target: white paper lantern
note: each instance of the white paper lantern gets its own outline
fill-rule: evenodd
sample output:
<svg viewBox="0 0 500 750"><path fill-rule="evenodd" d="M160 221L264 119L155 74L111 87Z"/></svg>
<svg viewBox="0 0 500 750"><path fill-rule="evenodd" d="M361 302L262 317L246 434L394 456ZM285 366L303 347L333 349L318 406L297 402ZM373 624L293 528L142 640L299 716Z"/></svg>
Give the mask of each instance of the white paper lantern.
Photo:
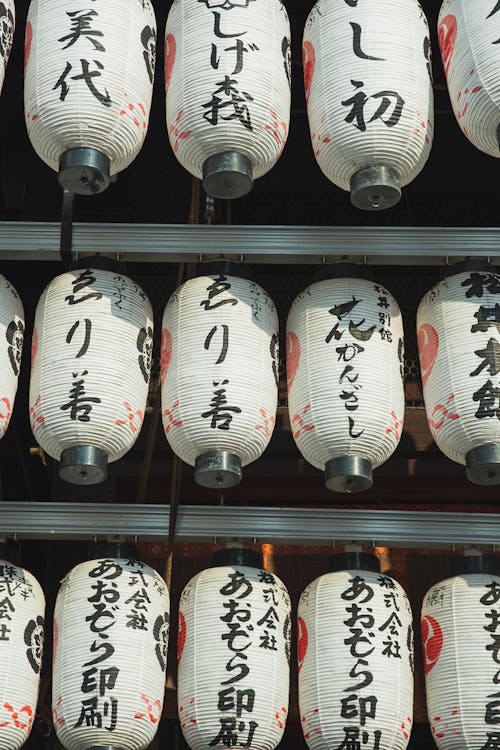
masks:
<svg viewBox="0 0 500 750"><path fill-rule="evenodd" d="M43 647L45 602L43 591L35 578L27 571L0 558L0 745L3 750L17 750L25 744L31 731L36 713Z"/></svg>
<svg viewBox="0 0 500 750"><path fill-rule="evenodd" d="M467 0L445 0L441 7L438 22L438 39L452 107L459 125L465 135L476 148L492 156L500 157L500 8L489 0L475 0L474 4Z"/></svg>
<svg viewBox="0 0 500 750"><path fill-rule="evenodd" d="M287 361L288 403L292 433L298 448L309 463L325 472L326 487L336 491L356 493L372 485L372 470L387 460L396 448L402 434L404 414L403 361L404 349L402 315L397 303L390 293L382 286L364 279L338 277L314 283L297 297L290 310L287 323Z"/></svg>
<svg viewBox="0 0 500 750"><path fill-rule="evenodd" d="M425 595L422 610L421 626L428 716L434 741L440 750L468 750L493 747L498 738L499 701L498 696L498 602L500 598L500 576L484 573L465 573L437 583Z"/></svg>
<svg viewBox="0 0 500 750"><path fill-rule="evenodd" d="M11 417L18 385L25 326L23 305L17 292L7 279L0 274L0 439L4 436L9 424Z"/></svg>
<svg viewBox="0 0 500 750"><path fill-rule="evenodd" d="M53 279L43 292L36 310L32 352L32 372L30 386L30 414L32 430L37 441L48 455L62 462L61 475L65 480L79 484L91 484L105 480L107 473L107 463L118 460L132 447L141 429L146 406L153 345L153 316L149 300L137 284L119 273L87 267L65 273Z"/></svg>
<svg viewBox="0 0 500 750"><path fill-rule="evenodd" d="M162 712L169 627L169 596L165 583L156 571L138 561L107 557L78 564L64 579L57 598L54 617L54 649L52 702L55 728L59 740L67 750L88 750L94 746L125 750L142 750L148 747L157 731Z"/></svg>
<svg viewBox="0 0 500 750"><path fill-rule="evenodd" d="M162 338L162 407L163 423L167 439L173 450L183 461L195 467L195 480L206 487L228 487L241 481L241 467L257 459L268 445L274 428L277 402L278 364L278 318L274 303L260 286L246 279L220 272L193 278L178 288L170 298L164 312Z"/></svg>
<svg viewBox="0 0 500 750"><path fill-rule="evenodd" d="M109 177L125 169L138 154L147 132L154 74L156 42L156 22L151 0L95 0L89 5L75 7L73 0L31 0L26 27L25 58L25 118L29 137L35 150L42 160L59 173L59 181L63 187L77 193L88 194L101 192L109 185Z"/></svg>
<svg viewBox="0 0 500 750"><path fill-rule="evenodd" d="M315 750L361 745L372 750L403 750L407 746L412 724L413 696L413 632L411 608L405 593L397 582L368 568L349 567L349 561L346 567L319 577L305 589L301 596L298 609L298 632L299 704L303 733L309 748Z"/></svg>
<svg viewBox="0 0 500 750"><path fill-rule="evenodd" d="M285 585L273 574L247 565L229 564L202 571L187 584L181 596L179 613L178 670L178 707L182 731L191 750L208 750L212 747L250 746L255 750L273 750L282 738L288 712L290 637L290 600Z"/></svg>
<svg viewBox="0 0 500 750"><path fill-rule="evenodd" d="M500 484L500 369L499 365L500 333L498 329L500 294L500 276L485 264L484 269L454 273L441 281L422 299L417 314L417 333L424 399L430 431L440 450L453 461L466 465L468 479L479 484Z"/></svg>
<svg viewBox="0 0 500 750"><path fill-rule="evenodd" d="M318 0L306 21L303 39L303 57L306 98L312 145L318 163L325 176L340 188L350 192L354 206L368 210L385 209L397 203L401 194L400 188L413 180L425 164L430 152L433 135L433 101L430 39L427 21L417 0L385 0L377 3L351 2L344 0Z"/></svg>
<svg viewBox="0 0 500 750"><path fill-rule="evenodd" d="M171 146L182 166L194 176L203 179L203 187L209 195L221 198L236 198L251 190L253 179L263 175L273 167L283 150L288 134L290 108L291 56L289 19L281 0L177 0L171 7L166 25L165 62L167 124Z"/></svg>
<svg viewBox="0 0 500 750"><path fill-rule="evenodd" d="M15 9L14 0L0 0L0 91L2 90L6 68L12 46L15 27Z"/></svg>

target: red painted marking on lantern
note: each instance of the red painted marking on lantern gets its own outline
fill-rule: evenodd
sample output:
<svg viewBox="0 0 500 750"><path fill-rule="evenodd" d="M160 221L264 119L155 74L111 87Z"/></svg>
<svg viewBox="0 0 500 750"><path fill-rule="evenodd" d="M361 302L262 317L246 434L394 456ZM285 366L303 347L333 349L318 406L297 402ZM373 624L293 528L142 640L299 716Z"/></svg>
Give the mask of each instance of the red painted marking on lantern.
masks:
<svg viewBox="0 0 500 750"><path fill-rule="evenodd" d="M24 55L24 70L25 70L30 58L31 50L33 35L33 30L31 22L28 21L26 24L25 34Z"/></svg>
<svg viewBox="0 0 500 750"><path fill-rule="evenodd" d="M180 141L188 138L191 134L193 130L183 130L180 126L180 121L183 114L183 110L179 110L174 121L169 128L169 133L171 137L171 141L174 140L173 150L175 154L178 150Z"/></svg>
<svg viewBox="0 0 500 750"><path fill-rule="evenodd" d="M297 650L298 670L299 674L302 668L307 651L308 645L308 633L306 624L303 618L299 616L297 619L297 627L298 631L297 642Z"/></svg>
<svg viewBox="0 0 500 750"><path fill-rule="evenodd" d="M58 712L61 707L62 703L62 696L59 696L52 710L53 718L54 718L54 722L57 726L61 726L65 724L65 719L58 716Z"/></svg>
<svg viewBox="0 0 500 750"><path fill-rule="evenodd" d="M315 50L313 44L309 41L305 41L302 49L302 53L304 76L304 84L305 88L306 104L308 103L311 85L314 73L315 63Z"/></svg>
<svg viewBox="0 0 500 750"><path fill-rule="evenodd" d="M32 406L30 406L29 412L31 416L31 428L33 432L36 426L44 423L44 417L39 413L38 408L41 402L41 395L39 394L36 398Z"/></svg>
<svg viewBox="0 0 500 750"><path fill-rule="evenodd" d="M432 132L432 123L428 120L421 119L420 126L417 126L413 131L414 134L419 135L424 135L426 143L430 143L433 136ZM422 113L416 109L416 113L419 118L422 118Z"/></svg>
<svg viewBox="0 0 500 750"><path fill-rule="evenodd" d="M481 85L474 85L471 91L468 86L462 91L458 92L456 101L459 102L462 94L466 95L470 93L471 96L477 93L482 90L483 86ZM466 113L469 107L470 101L470 97L461 111L457 112L456 116L458 121L462 119ZM459 122L463 132L467 134L466 130L462 123ZM475 73L474 69L469 73L469 77Z"/></svg>
<svg viewBox="0 0 500 750"><path fill-rule="evenodd" d="M442 427L446 419L454 420L460 418L460 413L451 411L446 407L453 405L456 409L454 402L455 395L453 392L447 399L445 404L436 404L432 411L431 416L428 420L428 423L431 430L437 431ZM434 419L439 415L439 419Z"/></svg>
<svg viewBox="0 0 500 750"><path fill-rule="evenodd" d="M310 431L315 429L315 425L311 424L306 424L303 419L310 410L312 405L308 402L300 414L298 413L294 415L291 421L292 429L296 429L293 433L294 438L296 439L305 431Z"/></svg>
<svg viewBox="0 0 500 750"><path fill-rule="evenodd" d="M263 430L266 437L270 438L272 434L274 428L275 422L275 416L269 414L263 407L259 408L259 412L263 418L263 423L260 423L255 426L255 430Z"/></svg>
<svg viewBox="0 0 500 750"><path fill-rule="evenodd" d="M179 400L176 400L172 406L171 410L165 408L164 414L164 430L167 435L171 428L176 427L182 426L183 424L182 420L175 419L173 413L179 405ZM167 425L165 422L165 419L169 420Z"/></svg>
<svg viewBox="0 0 500 750"><path fill-rule="evenodd" d="M145 118L146 114L146 111L144 105L140 102L137 104L141 111Z"/></svg>
<svg viewBox="0 0 500 750"><path fill-rule="evenodd" d="M440 716L435 716L431 721L431 728L432 732L437 738L441 738L445 737L447 733L450 733L457 737L462 737L462 732L457 729L452 725L451 725ZM450 718L458 716L459 712L455 710L450 713ZM437 727L440 722L442 726ZM448 729L448 732L444 731Z"/></svg>
<svg viewBox="0 0 500 750"><path fill-rule="evenodd" d="M271 130L274 139L280 148L279 147L278 158L280 156L285 144L287 136L287 124L283 121L279 122L277 113L271 108L269 109L272 119L272 125L266 124L263 129Z"/></svg>
<svg viewBox="0 0 500 750"><path fill-rule="evenodd" d="M321 144L327 144L331 142L331 139L328 137L324 137L320 134L313 133L311 136L312 144L315 156L318 157L321 152L321 147L320 149ZM314 143L315 140L318 141L318 145Z"/></svg>
<svg viewBox="0 0 500 750"><path fill-rule="evenodd" d="M164 62L165 84L166 94L168 91L176 56L176 41L173 34L167 34L165 41L165 57Z"/></svg>
<svg viewBox="0 0 500 750"><path fill-rule="evenodd" d="M424 388L426 383L432 372L437 355L439 346L439 340L437 332L432 325L425 323L418 328L417 335L417 340L422 381Z"/></svg>
<svg viewBox="0 0 500 750"><path fill-rule="evenodd" d="M186 634L187 632L185 616L181 610L179 610L178 621L177 653L177 660L179 665L183 653L186 639Z"/></svg>
<svg viewBox="0 0 500 750"><path fill-rule="evenodd" d="M162 329L161 346L160 371L161 385L163 385L169 366L172 355L172 337L168 329L164 328Z"/></svg>
<svg viewBox="0 0 500 750"><path fill-rule="evenodd" d="M393 425L385 430L385 434L394 434L397 441L399 441L401 435L400 431L404 421L404 418L399 418L394 410L391 410L390 414L393 420Z"/></svg>
<svg viewBox="0 0 500 750"><path fill-rule="evenodd" d="M119 116L130 115L131 119L135 126L143 129L142 137L143 141L145 137L146 125L146 111L143 105L139 102L134 103L130 102L125 102L122 109L119 112ZM142 119L135 114L136 106L141 110L142 114ZM126 99L128 99L128 94L124 90L123 94Z"/></svg>
<svg viewBox="0 0 500 750"><path fill-rule="evenodd" d="M136 433L140 431L142 424L144 415L142 411L138 409L135 411L129 402L123 402L123 404L127 412L127 413L124 419L119 419L115 420L115 424L121 426L123 425L128 426L133 433ZM136 418L138 423L136 425Z"/></svg>
<svg viewBox="0 0 500 750"><path fill-rule="evenodd" d="M0 727L4 727L12 724L18 729L30 731L33 720L33 709L28 705L23 706L21 709L17 710L8 702L4 702L3 707L10 715L10 720L8 721L0 722ZM21 717L22 712L27 715L25 717Z"/></svg>
<svg viewBox="0 0 500 750"><path fill-rule="evenodd" d="M288 389L290 392L300 361L300 343L297 335L293 332L289 332L286 337L286 358L287 380Z"/></svg>
<svg viewBox="0 0 500 750"><path fill-rule="evenodd" d="M0 419L5 423L0 426L4 429L3 430L2 434L5 434L12 414L11 404L10 400L6 397L2 397L0 400ZM1 406L1 404L4 404L5 410Z"/></svg>
<svg viewBox="0 0 500 750"><path fill-rule="evenodd" d="M438 661L443 645L443 634L439 622L433 617L429 615L425 615L421 621L421 634L424 656L424 670L425 674L429 673ZM440 717L435 717L433 721L440 721Z"/></svg>
<svg viewBox="0 0 500 750"><path fill-rule="evenodd" d="M411 726L407 727L407 722L410 726L412 724L412 720L410 716L407 716L405 721L401 722L401 727L403 736L405 740L408 740L410 735L411 730Z"/></svg>
<svg viewBox="0 0 500 750"><path fill-rule="evenodd" d="M145 694L141 694L140 698L146 705L146 713L139 712L135 713L134 718L140 719L147 718L152 724L156 724L161 717L162 707L161 701L158 699L151 701L149 697Z"/></svg>
<svg viewBox="0 0 500 750"><path fill-rule="evenodd" d="M443 18L438 28L438 40L446 76L448 76L448 72L456 41L457 35L457 20L455 16L450 14Z"/></svg>

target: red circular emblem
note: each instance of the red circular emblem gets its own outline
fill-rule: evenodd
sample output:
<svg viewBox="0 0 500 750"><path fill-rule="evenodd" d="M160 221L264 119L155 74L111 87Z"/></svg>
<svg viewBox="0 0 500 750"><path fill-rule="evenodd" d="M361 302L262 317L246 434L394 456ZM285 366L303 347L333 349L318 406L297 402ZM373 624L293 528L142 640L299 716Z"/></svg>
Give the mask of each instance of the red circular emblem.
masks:
<svg viewBox="0 0 500 750"><path fill-rule="evenodd" d="M417 340L422 380L422 384L424 387L432 371L438 352L439 341L437 332L432 325L425 323L420 326L417 333Z"/></svg>
<svg viewBox="0 0 500 750"><path fill-rule="evenodd" d="M299 616L297 619L298 636L297 647L298 671L301 671L307 650L308 644L308 634L306 624L303 618Z"/></svg>
<svg viewBox="0 0 500 750"><path fill-rule="evenodd" d="M177 649L177 659L179 664L181 659L185 644L186 636L186 623L185 618L182 611L179 609L178 624Z"/></svg>
<svg viewBox="0 0 500 750"><path fill-rule="evenodd" d="M172 354L172 338L170 332L165 327L162 331L161 346L161 354L160 369L161 385L163 385L168 369L170 362Z"/></svg>
<svg viewBox="0 0 500 750"><path fill-rule="evenodd" d="M286 337L286 356L287 378L288 390L290 390L292 386L296 372L298 368L300 359L300 343L296 334L292 332L289 332Z"/></svg>
<svg viewBox="0 0 500 750"><path fill-rule="evenodd" d="M25 35L24 58L24 68L26 69L30 56L33 35L32 24L28 21L26 24Z"/></svg>
<svg viewBox="0 0 500 750"><path fill-rule="evenodd" d="M421 621L421 634L424 656L424 670L425 674L429 673L438 661L443 645L443 635L441 627L436 619L429 615L425 615Z"/></svg>

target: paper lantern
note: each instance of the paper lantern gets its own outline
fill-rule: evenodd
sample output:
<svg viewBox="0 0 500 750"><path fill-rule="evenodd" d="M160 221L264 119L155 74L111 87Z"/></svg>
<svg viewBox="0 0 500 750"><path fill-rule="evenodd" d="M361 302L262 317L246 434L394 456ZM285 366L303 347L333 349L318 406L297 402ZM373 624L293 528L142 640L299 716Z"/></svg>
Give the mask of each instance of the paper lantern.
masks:
<svg viewBox="0 0 500 750"><path fill-rule="evenodd" d="M462 573L438 583L429 590L424 598L421 617L421 629L423 650L427 708L433 738L439 750L466 750L474 748L492 748L498 738L498 715L500 703L498 697L498 602L500 598L500 576L485 564L483 573ZM471 558L469 569L479 569L482 558Z"/></svg>
<svg viewBox="0 0 500 750"><path fill-rule="evenodd" d="M288 712L290 637L290 599L285 586L275 575L261 569L260 556L247 550L220 550L214 558L215 567L201 572L190 581L182 592L179 609L178 652L178 707L182 731L191 750L208 750L212 747L251 747L255 750L273 750L282 738Z"/></svg>
<svg viewBox="0 0 500 750"><path fill-rule="evenodd" d="M467 477L473 482L480 484L500 484L500 369L498 365L500 346L500 334L498 330L498 315L500 296L500 276L487 264L465 266L457 264L450 269L450 274L436 285L423 297L417 312L417 336L424 397L428 423L432 435L441 451L453 461L466 465Z"/></svg>
<svg viewBox="0 0 500 750"><path fill-rule="evenodd" d="M318 164L327 178L343 190L350 191L352 204L364 210L386 209L399 201L402 187L412 181L425 165L430 152L433 135L433 99L430 38L427 21L417 0L387 0L378 3L350 2L343 0L317 0L306 22L303 39L303 58L306 98L312 145Z"/></svg>
<svg viewBox="0 0 500 750"><path fill-rule="evenodd" d="M30 415L33 434L45 452L61 462L60 476L67 481L78 484L92 484L103 481L107 475L107 463L118 460L132 447L140 432L146 407L153 346L153 316L150 302L138 285L120 273L86 266L55 277L45 289L37 305L32 352L32 372L30 386Z"/></svg>
<svg viewBox="0 0 500 750"><path fill-rule="evenodd" d="M337 278L324 279L310 286L296 298L290 310L287 323L287 360L288 404L293 437L304 458L315 467L325 471L325 482L329 489L342 492L358 492L372 485L372 470L388 459L398 445L402 432L404 415L403 360L404 349L402 316L397 303L390 293L379 284L353 276L352 263L331 271Z"/></svg>
<svg viewBox="0 0 500 750"><path fill-rule="evenodd" d="M60 742L68 750L86 750L104 747L108 750L142 750L150 745L157 730L162 713L169 625L169 597L165 583L156 571L136 560L121 558L103 558L81 563L71 570L62 582L55 606L52 703L55 729Z"/></svg>
<svg viewBox="0 0 500 750"><path fill-rule="evenodd" d="M91 4L75 7L73 0L31 0L26 27L25 58L25 118L29 137L35 150L42 160L59 173L59 182L64 188L76 193L87 194L99 193L108 186L110 177L125 169L138 154L147 132L154 74L156 41L156 22L151 0L93 0Z"/></svg>
<svg viewBox="0 0 500 750"><path fill-rule="evenodd" d="M12 46L15 27L15 9L14 0L0 0L0 91L2 90L5 72Z"/></svg>
<svg viewBox="0 0 500 750"><path fill-rule="evenodd" d="M500 7L487 0L477 0L473 3L463 0L445 0L441 7L438 22L438 39L452 107L458 123L464 134L475 147L491 156L500 157L500 23Z"/></svg>
<svg viewBox="0 0 500 750"><path fill-rule="evenodd" d="M31 573L3 558L7 543L0 543L0 745L3 750L17 750L23 746L29 737L35 718L37 704L43 646L45 602L43 591Z"/></svg>
<svg viewBox="0 0 500 750"><path fill-rule="evenodd" d="M290 106L291 61L290 28L286 10L280 0L180 0L172 4L166 26L165 55L166 103L168 134L173 151L184 168L194 176L203 179L203 187L209 195L220 198L235 198L243 195L251 189L254 179L262 176L274 166L284 147L288 133Z"/></svg>
<svg viewBox="0 0 500 750"><path fill-rule="evenodd" d="M17 292L7 279L0 274L0 439L4 436L9 424L11 417L18 385L18 380L20 369L25 326L23 305Z"/></svg>
<svg viewBox="0 0 500 750"><path fill-rule="evenodd" d="M413 696L413 632L411 608L404 591L395 580L378 572L378 562L374 556L357 553L344 553L333 558L330 573L321 576L311 583L301 595L298 608L298 674L299 705L303 732L309 749L316 750L360 745L371 750L403 750L407 746L412 724Z"/></svg>
<svg viewBox="0 0 500 750"><path fill-rule="evenodd" d="M219 488L232 486L241 480L241 467L257 459L264 451L273 433L277 403L278 365L278 319L274 303L260 286L243 277L235 276L237 264L222 265L220 272L209 272L216 267L208 264L206 274L189 280L175 291L167 303L163 319L161 365L163 423L167 439L174 452L185 462L195 467L195 480L203 486Z"/></svg>

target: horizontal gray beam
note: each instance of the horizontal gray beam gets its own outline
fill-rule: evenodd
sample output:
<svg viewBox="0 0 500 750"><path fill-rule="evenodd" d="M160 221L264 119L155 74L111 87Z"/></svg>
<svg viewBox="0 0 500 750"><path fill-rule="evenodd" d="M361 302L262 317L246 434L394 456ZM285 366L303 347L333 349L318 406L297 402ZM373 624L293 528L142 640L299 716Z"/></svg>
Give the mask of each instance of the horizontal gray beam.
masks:
<svg viewBox="0 0 500 750"><path fill-rule="evenodd" d="M342 258L363 259L375 264L408 265L440 264L473 256L500 261L500 228L358 227L258 226L208 225L96 224L76 223L74 227L73 249L80 257L97 252L131 261L146 262L162 261L191 262L222 255L259 263L318 263ZM59 223L0 222L0 260L59 260Z"/></svg>
<svg viewBox="0 0 500 750"><path fill-rule="evenodd" d="M244 507L199 506L179 506L176 538L180 541L209 541L234 538L255 542L294 544L329 545L353 541L377 545L428 548L452 548L468 545L494 547L500 543L500 514L368 510L345 510L322 508ZM169 522L169 505L26 502L0 502L0 536L39 539L92 539L114 536L129 537L138 541L166 541Z"/></svg>

